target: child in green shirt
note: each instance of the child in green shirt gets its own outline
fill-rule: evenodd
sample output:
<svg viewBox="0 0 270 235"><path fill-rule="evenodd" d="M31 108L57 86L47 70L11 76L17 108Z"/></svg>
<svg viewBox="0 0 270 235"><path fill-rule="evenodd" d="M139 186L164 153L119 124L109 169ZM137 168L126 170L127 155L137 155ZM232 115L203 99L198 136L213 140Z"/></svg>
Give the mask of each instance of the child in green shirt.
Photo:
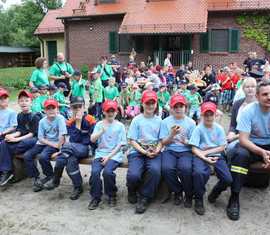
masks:
<svg viewBox="0 0 270 235"><path fill-rule="evenodd" d="M124 82L121 85L121 91L119 97L119 108L121 113L121 117L125 117L125 113L124 111L127 107L129 103L130 99L130 92L128 86L128 84Z"/></svg>
<svg viewBox="0 0 270 235"><path fill-rule="evenodd" d="M34 91L35 95L34 96L35 98L33 99L31 109L33 113L40 112L40 113L44 112L44 103L48 98L48 86L46 85L42 85L38 87L38 90L34 90L36 89L34 88L33 87L31 91Z"/></svg>
<svg viewBox="0 0 270 235"><path fill-rule="evenodd" d="M127 117L132 118L139 114L140 112L140 106L141 96L142 96L137 84L133 84L132 89L130 93L130 99L128 107L127 105L126 113Z"/></svg>
<svg viewBox="0 0 270 235"><path fill-rule="evenodd" d="M83 97L85 96L85 92L87 84L87 81L83 79L82 80L82 75L80 71L76 70L76 72L75 70L72 77L71 88L71 96L74 97Z"/></svg>
<svg viewBox="0 0 270 235"><path fill-rule="evenodd" d="M104 88L103 88L100 76L100 72L98 69L94 69L91 73L92 77L92 81L91 81L89 90L90 104L89 109L88 109L90 114L94 115L96 119L101 120L102 118L102 108L103 96L103 92Z"/></svg>
<svg viewBox="0 0 270 235"><path fill-rule="evenodd" d="M158 98L158 102L160 114L162 117L163 118L164 118L169 115L169 111L170 109L169 105L170 95L166 88L167 87L163 84L161 84L158 92L157 93Z"/></svg>
<svg viewBox="0 0 270 235"><path fill-rule="evenodd" d="M115 85L115 78L113 77L112 76L109 80L109 84L108 86L104 88L104 96L105 100L111 100L115 101L117 100L119 96L119 92L117 87Z"/></svg>
<svg viewBox="0 0 270 235"><path fill-rule="evenodd" d="M66 84L64 82L60 82L59 84L58 82L58 91L53 95L53 99L54 99L58 102L59 106L59 110L61 115L62 115L67 119L69 118L69 114L68 116L69 110L68 112L69 107L69 103L65 98L64 92L67 91L68 91Z"/></svg>
<svg viewBox="0 0 270 235"><path fill-rule="evenodd" d="M195 85L191 85L190 88L190 93L188 97L189 107L189 117L194 119L196 121L200 119L200 104L202 103L202 99L201 95L197 92L198 90L198 89Z"/></svg>

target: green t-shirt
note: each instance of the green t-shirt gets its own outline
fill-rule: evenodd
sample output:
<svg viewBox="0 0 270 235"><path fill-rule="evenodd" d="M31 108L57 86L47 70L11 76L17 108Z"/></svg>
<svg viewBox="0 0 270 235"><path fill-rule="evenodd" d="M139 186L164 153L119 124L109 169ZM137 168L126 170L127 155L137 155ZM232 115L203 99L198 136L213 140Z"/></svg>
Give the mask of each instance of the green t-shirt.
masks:
<svg viewBox="0 0 270 235"><path fill-rule="evenodd" d="M78 81L76 80L72 80L71 84L72 96L76 97L81 96L79 97L84 97L85 93L85 89L87 81L83 79L82 79Z"/></svg>
<svg viewBox="0 0 270 235"><path fill-rule="evenodd" d="M117 87L113 86L113 87L108 86L104 88L104 98L106 99L113 100L117 97L119 96L119 92Z"/></svg>
<svg viewBox="0 0 270 235"><path fill-rule="evenodd" d="M120 102L123 107L126 107L128 105L128 101L130 97L130 91L128 90L124 91L124 90L120 92Z"/></svg>
<svg viewBox="0 0 270 235"><path fill-rule="evenodd" d="M112 66L108 64L105 65L105 67L101 67L103 66L100 64L97 66L97 70L100 71L101 75L101 80L107 80L111 77L112 77L114 73L113 74Z"/></svg>
<svg viewBox="0 0 270 235"><path fill-rule="evenodd" d="M142 95L140 91L136 90L135 92L131 92L130 95L130 101L129 105L132 106L139 106L141 101L141 97Z"/></svg>
<svg viewBox="0 0 270 235"><path fill-rule="evenodd" d="M59 103L60 111L63 111L67 105L67 103L64 95L61 91L57 91L53 96L54 99Z"/></svg>
<svg viewBox="0 0 270 235"><path fill-rule="evenodd" d="M102 83L100 78L97 79L92 81L92 85L91 83L89 90L89 94L91 101L99 103L103 102L103 88Z"/></svg>
<svg viewBox="0 0 270 235"><path fill-rule="evenodd" d="M32 74L30 80L34 85L36 87L38 87L44 85L49 85L49 81L48 76L45 70L43 69L35 69Z"/></svg>
<svg viewBox="0 0 270 235"><path fill-rule="evenodd" d="M157 93L158 99L159 108L160 107L162 108L167 105L170 99L170 95L168 91L162 92L162 94L159 90Z"/></svg>
<svg viewBox="0 0 270 235"><path fill-rule="evenodd" d="M197 92L193 94L190 93L187 99L188 99L188 101L190 105L190 107L197 108L199 107L202 100L202 99L201 95Z"/></svg>
<svg viewBox="0 0 270 235"><path fill-rule="evenodd" d="M48 98L48 96L46 95L41 95L39 96L34 99L33 99L31 107L31 109L33 113L38 112L43 112L44 110L44 103Z"/></svg>
<svg viewBox="0 0 270 235"><path fill-rule="evenodd" d="M53 76L58 76L58 77L63 75L61 71L61 70L67 72L72 75L74 73L74 69L73 68L70 64L65 62L63 63L57 63L59 62L55 63L51 66L49 70L49 74Z"/></svg>

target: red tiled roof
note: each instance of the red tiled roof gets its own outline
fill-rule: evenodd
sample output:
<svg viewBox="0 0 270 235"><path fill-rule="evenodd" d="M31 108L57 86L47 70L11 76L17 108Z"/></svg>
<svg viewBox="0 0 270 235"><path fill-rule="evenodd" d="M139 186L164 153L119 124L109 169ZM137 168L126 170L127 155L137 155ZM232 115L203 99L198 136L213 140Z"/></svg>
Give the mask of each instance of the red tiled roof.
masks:
<svg viewBox="0 0 270 235"><path fill-rule="evenodd" d="M135 34L146 33L187 33L202 32L206 32L207 22L207 5L205 0L173 0L169 1L155 1L146 3L144 8L139 11L128 12L125 16L119 31L121 33L131 33Z"/></svg>
<svg viewBox="0 0 270 235"><path fill-rule="evenodd" d="M270 9L270 0L208 0L208 10L210 11L214 11L241 10L263 10Z"/></svg>
<svg viewBox="0 0 270 235"><path fill-rule="evenodd" d="M49 10L37 28L34 33L35 35L46 34L64 33L64 26L62 23L61 19L57 19L57 17L61 15L63 9L58 9L54 10Z"/></svg>

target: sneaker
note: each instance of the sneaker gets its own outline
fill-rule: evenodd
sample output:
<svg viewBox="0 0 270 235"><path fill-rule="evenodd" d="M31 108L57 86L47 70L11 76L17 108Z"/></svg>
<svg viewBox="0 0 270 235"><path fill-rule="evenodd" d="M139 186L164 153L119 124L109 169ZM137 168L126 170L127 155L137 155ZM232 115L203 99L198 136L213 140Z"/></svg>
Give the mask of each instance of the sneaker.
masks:
<svg viewBox="0 0 270 235"><path fill-rule="evenodd" d="M33 181L33 185L32 186L33 192L38 192L42 190L43 190L43 184L41 180L39 179L41 178L34 178Z"/></svg>
<svg viewBox="0 0 270 235"><path fill-rule="evenodd" d="M81 186L79 187L74 187L74 188L70 196L70 199L73 200L77 200L83 192L83 187Z"/></svg>
<svg viewBox="0 0 270 235"><path fill-rule="evenodd" d="M138 201L138 202L136 206L135 213L138 214L143 214L146 210L148 206L148 199L144 197L142 198Z"/></svg>
<svg viewBox="0 0 270 235"><path fill-rule="evenodd" d="M136 192L132 192L128 191L128 202L131 204L136 204L137 202L137 193Z"/></svg>
<svg viewBox="0 0 270 235"><path fill-rule="evenodd" d="M94 210L98 208L100 201L101 200L93 199L92 199L88 206L89 211L90 210Z"/></svg>
<svg viewBox="0 0 270 235"><path fill-rule="evenodd" d="M191 197L187 196L188 197L185 197L184 203L184 207L187 208L191 208L192 206L192 199L193 199L191 195Z"/></svg>
<svg viewBox="0 0 270 235"><path fill-rule="evenodd" d="M209 203L215 203L217 198L218 198L220 194L221 193L214 189L213 187L213 189L209 195L208 194L208 199Z"/></svg>
<svg viewBox="0 0 270 235"><path fill-rule="evenodd" d="M181 204L183 200L183 198L182 193L175 193L174 196L174 205L178 205L177 206Z"/></svg>
<svg viewBox="0 0 270 235"><path fill-rule="evenodd" d="M52 180L53 178L53 176L47 176L43 178L42 177L41 181L43 185Z"/></svg>
<svg viewBox="0 0 270 235"><path fill-rule="evenodd" d="M240 205L239 200L232 200L232 198L230 198L228 205L226 210L228 218L234 221L239 220L240 216Z"/></svg>
<svg viewBox="0 0 270 235"><path fill-rule="evenodd" d="M0 179L0 186L3 186L7 184L14 176L11 172L3 172Z"/></svg>
<svg viewBox="0 0 270 235"><path fill-rule="evenodd" d="M108 205L114 207L116 206L117 202L117 196L115 195L113 196L109 196L108 201Z"/></svg>
<svg viewBox="0 0 270 235"><path fill-rule="evenodd" d="M195 212L199 215L203 215L205 214L205 210L203 202L203 199L195 199L195 208L194 206Z"/></svg>

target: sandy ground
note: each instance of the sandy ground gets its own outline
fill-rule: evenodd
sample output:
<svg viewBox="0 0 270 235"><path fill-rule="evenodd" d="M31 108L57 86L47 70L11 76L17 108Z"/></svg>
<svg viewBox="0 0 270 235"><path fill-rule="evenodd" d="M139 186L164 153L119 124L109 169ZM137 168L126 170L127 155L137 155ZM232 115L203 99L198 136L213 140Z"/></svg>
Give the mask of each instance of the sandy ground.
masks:
<svg viewBox="0 0 270 235"><path fill-rule="evenodd" d="M268 201L270 197L269 189L261 190L248 188L244 188L241 194L241 219L236 222L228 220L225 213L226 204L229 196L229 192L224 192L215 205L210 205L205 201L206 213L204 216L198 216L193 209L185 209L183 205L177 206L173 206L172 200L162 205L158 199L153 203L145 214L141 215L134 214L134 206L129 204L126 199L127 193L125 183L126 169L117 169L117 184L119 188L118 197L118 205L113 208L109 207L104 200L98 209L90 212L87 208L89 200L88 189L89 191L88 181L90 174L89 166L82 166L81 168L84 181L84 192L80 199L76 201L70 201L69 194L72 189L71 182L65 173L60 187L53 191L44 191L37 193L32 192L31 187L31 181L28 179L12 185L4 191L0 191L0 235L16 234L25 235L31 234L35 235L50 234L62 234L66 235L73 234L79 235L84 234L109 235L138 235L145 234L149 235L198 234L238 234L236 235L270 234L270 226L269 221L270 215L270 204ZM217 180L212 176L207 186L208 192ZM222 123L228 123L228 119L226 116Z"/></svg>

